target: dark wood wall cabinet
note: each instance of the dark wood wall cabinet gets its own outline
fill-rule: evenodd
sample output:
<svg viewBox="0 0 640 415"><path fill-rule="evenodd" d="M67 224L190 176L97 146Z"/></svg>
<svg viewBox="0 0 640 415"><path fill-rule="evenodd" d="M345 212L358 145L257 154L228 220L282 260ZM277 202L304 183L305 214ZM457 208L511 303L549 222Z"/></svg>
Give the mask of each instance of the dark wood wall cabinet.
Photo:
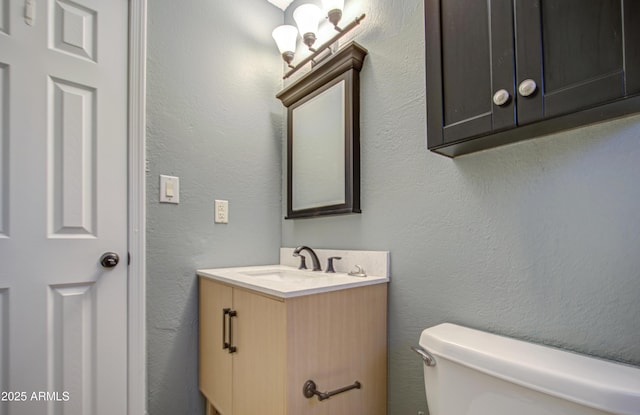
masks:
<svg viewBox="0 0 640 415"><path fill-rule="evenodd" d="M640 0L425 0L428 149L452 157L625 115L640 111Z"/></svg>

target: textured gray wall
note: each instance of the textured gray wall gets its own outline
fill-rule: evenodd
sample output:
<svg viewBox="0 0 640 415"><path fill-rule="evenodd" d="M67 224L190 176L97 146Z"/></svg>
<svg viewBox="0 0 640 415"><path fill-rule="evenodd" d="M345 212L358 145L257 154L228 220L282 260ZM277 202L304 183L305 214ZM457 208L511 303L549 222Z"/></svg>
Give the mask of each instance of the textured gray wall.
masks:
<svg viewBox="0 0 640 415"><path fill-rule="evenodd" d="M422 0L346 0L349 13L366 12L368 17L357 30L357 41L370 50L361 75L362 215L283 221L283 247L304 244L320 248L391 250L392 274L389 297L389 415L415 415L418 410L426 410L420 361L408 348L417 343L422 328L448 321L640 365L640 154L640 115L470 155L453 160L426 151L423 11Z"/></svg>
<svg viewBox="0 0 640 415"><path fill-rule="evenodd" d="M283 21L282 12L263 0L237 0L226 2L215 0L154 0L148 2L148 124L147 267L148 410L151 415L202 414L204 406L198 390L197 282L195 272L197 268L278 262L280 242L282 109L274 96L281 88L281 61L271 37L271 30ZM158 204L159 173L180 176L180 205ZM230 224L213 224L213 199L229 199Z"/></svg>

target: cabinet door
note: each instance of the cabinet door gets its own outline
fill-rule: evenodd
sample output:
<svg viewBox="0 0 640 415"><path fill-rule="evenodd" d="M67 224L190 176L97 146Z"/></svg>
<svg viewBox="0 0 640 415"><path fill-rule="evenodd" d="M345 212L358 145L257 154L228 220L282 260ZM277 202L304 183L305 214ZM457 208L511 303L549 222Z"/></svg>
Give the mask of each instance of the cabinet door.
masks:
<svg viewBox="0 0 640 415"><path fill-rule="evenodd" d="M515 126L514 99L514 83L513 8L511 0L470 1L466 0L425 0L427 76L428 146L432 147ZM509 97L501 106L493 102L494 93L505 90Z"/></svg>
<svg viewBox="0 0 640 415"><path fill-rule="evenodd" d="M237 347L233 362L233 408L236 415L254 414L281 415L285 414L285 356L286 350L285 313L284 302L234 287L233 301L237 316L233 322L233 331L234 343Z"/></svg>
<svg viewBox="0 0 640 415"><path fill-rule="evenodd" d="M288 360L288 413L292 415L302 414L307 415L387 415L387 306L387 287L385 283L287 299ZM362 388L352 390L333 396L327 400L320 401L315 397L309 399L303 396L302 387L307 380L314 380L319 391L325 392L351 385L357 380L362 383Z"/></svg>
<svg viewBox="0 0 640 415"><path fill-rule="evenodd" d="M232 356L223 346L223 309L232 307L232 288L206 278L200 277L200 321L199 355L200 363L200 390L211 404L222 414L227 415L232 414Z"/></svg>
<svg viewBox="0 0 640 415"><path fill-rule="evenodd" d="M517 79L519 84L527 80L533 80L537 85L537 91L526 97L519 94L517 102L518 125L594 107L624 97L628 93L625 77L625 56L623 0L515 0L516 27ZM629 43L636 43L638 39L628 39ZM625 8L631 14L633 5Z"/></svg>

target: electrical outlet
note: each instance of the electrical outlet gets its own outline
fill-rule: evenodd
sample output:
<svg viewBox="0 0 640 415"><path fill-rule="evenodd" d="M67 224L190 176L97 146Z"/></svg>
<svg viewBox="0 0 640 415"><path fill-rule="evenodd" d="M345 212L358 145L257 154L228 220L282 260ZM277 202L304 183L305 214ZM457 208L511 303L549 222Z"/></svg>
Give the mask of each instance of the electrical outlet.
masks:
<svg viewBox="0 0 640 415"><path fill-rule="evenodd" d="M214 221L216 223L221 223L225 224L228 223L228 219L229 209L227 200L215 200L214 207L215 216Z"/></svg>

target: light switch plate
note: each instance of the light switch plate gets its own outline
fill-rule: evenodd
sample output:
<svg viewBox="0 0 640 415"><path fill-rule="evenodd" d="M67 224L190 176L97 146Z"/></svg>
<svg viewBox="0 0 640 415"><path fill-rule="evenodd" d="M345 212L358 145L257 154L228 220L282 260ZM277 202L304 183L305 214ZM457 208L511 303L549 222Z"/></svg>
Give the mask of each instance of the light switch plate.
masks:
<svg viewBox="0 0 640 415"><path fill-rule="evenodd" d="M160 175L160 203L168 203L179 204L179 178L174 176Z"/></svg>

